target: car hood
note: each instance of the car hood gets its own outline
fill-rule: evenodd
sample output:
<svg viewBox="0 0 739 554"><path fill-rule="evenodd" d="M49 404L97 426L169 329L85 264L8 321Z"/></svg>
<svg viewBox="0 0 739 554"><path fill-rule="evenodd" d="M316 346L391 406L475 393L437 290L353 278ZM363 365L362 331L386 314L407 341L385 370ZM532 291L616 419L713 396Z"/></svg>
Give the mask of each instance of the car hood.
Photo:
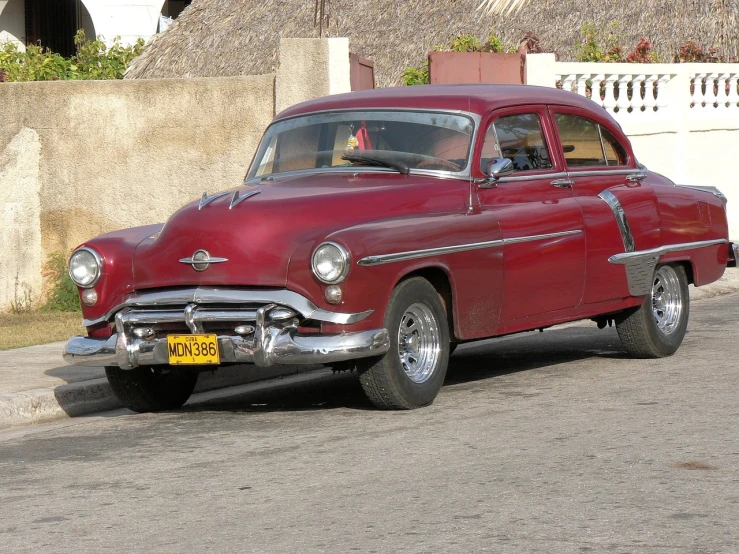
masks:
<svg viewBox="0 0 739 554"><path fill-rule="evenodd" d="M318 243L333 231L352 225L389 216L397 216L447 204L432 192L436 187L429 187L429 178L382 173L365 173L353 176L325 174L298 178L284 178L256 186L235 188L201 207L201 202L190 203L173 214L159 234L142 242L136 249L133 262L134 286L139 290L147 288L201 285L230 285L284 287L287 281L288 261L298 246L307 242ZM206 250L212 258L226 258L225 262L212 264L204 271L196 271L193 266L179 260L189 258L198 250ZM260 191L234 206L230 206L237 190L240 196Z"/></svg>

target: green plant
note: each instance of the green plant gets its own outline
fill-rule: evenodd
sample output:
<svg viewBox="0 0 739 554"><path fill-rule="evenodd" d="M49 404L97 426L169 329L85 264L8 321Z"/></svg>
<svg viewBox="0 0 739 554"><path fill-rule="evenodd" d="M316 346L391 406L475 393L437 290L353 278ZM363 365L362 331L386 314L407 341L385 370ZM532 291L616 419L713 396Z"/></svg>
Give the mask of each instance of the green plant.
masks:
<svg viewBox="0 0 739 554"><path fill-rule="evenodd" d="M626 57L626 61L630 63L654 63L659 61L656 53L652 51L652 42L649 40L641 37L638 42L633 51Z"/></svg>
<svg viewBox="0 0 739 554"><path fill-rule="evenodd" d="M24 282L20 282L18 274L16 275L14 281L14 297L9 306L9 309L12 314L21 314L30 312L33 306L31 286Z"/></svg>
<svg viewBox="0 0 739 554"><path fill-rule="evenodd" d="M475 52L480 51L481 47L479 40L475 37L471 35L460 35L451 40L450 46L450 51L455 52Z"/></svg>
<svg viewBox="0 0 739 554"><path fill-rule="evenodd" d="M501 53L506 51L507 49L501 39L495 34L491 34L488 38L487 42L483 45L482 50L488 52L497 53Z"/></svg>
<svg viewBox="0 0 739 554"><path fill-rule="evenodd" d="M619 42L620 28L620 24L617 20L610 24L606 30L600 30L592 23L584 23L581 30L582 40L577 49L578 60L585 62L619 62L623 61L623 49Z"/></svg>
<svg viewBox="0 0 739 554"><path fill-rule="evenodd" d="M4 43L0 49L0 72L5 80L12 82L31 81L60 80L120 79L131 60L143 51L144 42L141 38L132 46L123 46L119 44L119 37L115 38L111 46L107 47L101 37L87 41L83 30L79 30L74 39L78 54L69 58L65 58L39 45L27 45L25 52L20 51L15 43Z"/></svg>
<svg viewBox="0 0 739 554"><path fill-rule="evenodd" d="M420 67L409 67L404 70L401 77L403 84L407 86L429 84L430 80L429 73L428 62L426 62Z"/></svg>
<svg viewBox="0 0 739 554"><path fill-rule="evenodd" d="M79 298L78 289L69 276L67 269L67 258L62 252L57 252L50 255L44 267L43 275L45 279L49 284L49 291L45 303L41 308L42 311L54 311L65 312L80 311L81 308Z"/></svg>

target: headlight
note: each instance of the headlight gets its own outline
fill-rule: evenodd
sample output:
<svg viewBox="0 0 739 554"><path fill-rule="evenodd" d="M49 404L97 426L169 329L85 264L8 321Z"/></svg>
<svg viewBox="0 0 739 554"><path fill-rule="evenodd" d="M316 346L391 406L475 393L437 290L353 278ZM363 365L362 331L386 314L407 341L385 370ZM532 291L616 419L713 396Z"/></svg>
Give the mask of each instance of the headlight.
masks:
<svg viewBox="0 0 739 554"><path fill-rule="evenodd" d="M329 284L336 284L342 282L346 277L349 271L350 265L350 259L349 252L342 246L333 242L327 242L320 245L314 252L312 258L312 271L317 278L324 283Z"/></svg>
<svg viewBox="0 0 739 554"><path fill-rule="evenodd" d="M72 255L69 262L69 275L76 285L83 288L88 288L94 286L101 276L102 262L100 255L90 248L84 247L75 251Z"/></svg>

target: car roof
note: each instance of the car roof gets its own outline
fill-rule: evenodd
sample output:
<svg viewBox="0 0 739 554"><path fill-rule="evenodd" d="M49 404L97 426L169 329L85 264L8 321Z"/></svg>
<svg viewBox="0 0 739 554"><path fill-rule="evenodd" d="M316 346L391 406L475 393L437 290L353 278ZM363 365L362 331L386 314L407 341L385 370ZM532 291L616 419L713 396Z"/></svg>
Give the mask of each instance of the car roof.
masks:
<svg viewBox="0 0 739 554"><path fill-rule="evenodd" d="M475 84L473 85L424 85L374 89L323 97L297 104L279 113L275 119L282 119L313 112L362 108L415 108L465 111L482 115L493 109L531 104L567 105L593 111L597 109L600 116L604 110L594 102L577 94L554 88L525 85L509 85Z"/></svg>

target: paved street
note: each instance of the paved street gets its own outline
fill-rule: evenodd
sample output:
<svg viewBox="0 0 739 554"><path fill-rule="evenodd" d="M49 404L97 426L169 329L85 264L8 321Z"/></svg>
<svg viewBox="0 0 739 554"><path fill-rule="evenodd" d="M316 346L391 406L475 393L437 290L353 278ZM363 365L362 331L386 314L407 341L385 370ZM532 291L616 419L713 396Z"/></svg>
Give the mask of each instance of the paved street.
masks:
<svg viewBox="0 0 739 554"><path fill-rule="evenodd" d="M739 553L739 293L694 302L687 339L674 358L645 361L626 359L614 329L598 330L594 324L584 323L462 346L452 358L447 383L433 406L411 412L374 411L363 396L354 375L317 375L310 381L266 387L234 397L196 404L176 413L137 415L122 411L0 433L0 548L4 552L480 552Z"/></svg>

